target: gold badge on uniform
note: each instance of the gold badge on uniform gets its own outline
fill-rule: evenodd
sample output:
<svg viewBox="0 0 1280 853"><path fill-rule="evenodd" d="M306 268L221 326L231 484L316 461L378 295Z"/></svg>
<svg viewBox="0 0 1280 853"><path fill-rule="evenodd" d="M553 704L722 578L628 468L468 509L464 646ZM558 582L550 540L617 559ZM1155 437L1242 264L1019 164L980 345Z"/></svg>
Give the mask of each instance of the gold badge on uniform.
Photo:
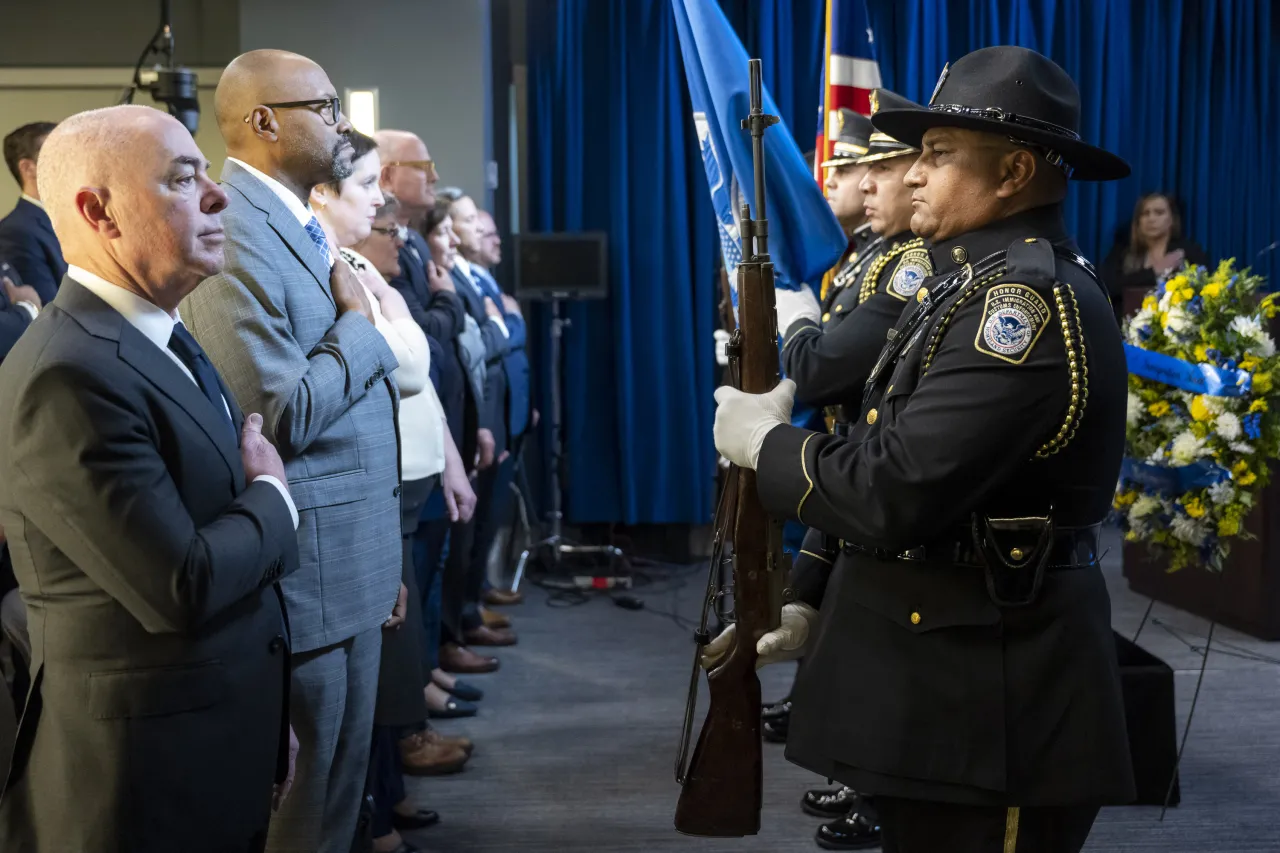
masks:
<svg viewBox="0 0 1280 853"><path fill-rule="evenodd" d="M905 251L893 272L886 291L900 300L905 301L914 296L927 277L933 273L929 251L921 246Z"/></svg>
<svg viewBox="0 0 1280 853"><path fill-rule="evenodd" d="M983 320L975 339L975 349L1012 364L1020 364L1025 361L1051 316L1047 303L1039 294L1027 285L1014 283L993 286L987 291Z"/></svg>

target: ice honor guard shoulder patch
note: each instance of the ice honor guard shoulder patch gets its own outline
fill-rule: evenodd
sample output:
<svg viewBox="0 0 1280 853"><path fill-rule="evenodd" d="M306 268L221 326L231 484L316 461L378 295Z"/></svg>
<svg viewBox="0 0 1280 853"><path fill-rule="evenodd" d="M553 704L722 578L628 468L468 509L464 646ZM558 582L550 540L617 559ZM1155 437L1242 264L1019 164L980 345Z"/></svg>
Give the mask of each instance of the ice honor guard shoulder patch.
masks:
<svg viewBox="0 0 1280 853"><path fill-rule="evenodd" d="M921 246L904 252L891 277L886 290L889 294L901 300L906 301L914 296L926 278L933 274L932 263L927 249Z"/></svg>
<svg viewBox="0 0 1280 853"><path fill-rule="evenodd" d="M1023 364L1051 317L1047 302L1032 288L1023 284L1011 283L992 286L987 292L983 320L975 341L975 349L1012 364Z"/></svg>

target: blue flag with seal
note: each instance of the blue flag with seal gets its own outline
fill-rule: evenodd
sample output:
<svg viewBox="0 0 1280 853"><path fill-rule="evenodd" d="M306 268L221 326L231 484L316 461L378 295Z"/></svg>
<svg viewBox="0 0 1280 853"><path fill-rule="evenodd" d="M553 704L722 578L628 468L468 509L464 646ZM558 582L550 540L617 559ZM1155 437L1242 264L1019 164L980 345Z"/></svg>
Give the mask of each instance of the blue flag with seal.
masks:
<svg viewBox="0 0 1280 853"><path fill-rule="evenodd" d="M722 251L736 311L736 267L743 257L738 217L743 199L754 201L754 174L751 137L740 125L750 112L748 54L715 0L672 0L698 137L718 225ZM767 216L769 223L769 247L778 286L795 290L805 281L815 287L848 247L847 238L813 177L786 123L780 122L764 134ZM777 108L766 87L763 93L763 112L778 115Z"/></svg>

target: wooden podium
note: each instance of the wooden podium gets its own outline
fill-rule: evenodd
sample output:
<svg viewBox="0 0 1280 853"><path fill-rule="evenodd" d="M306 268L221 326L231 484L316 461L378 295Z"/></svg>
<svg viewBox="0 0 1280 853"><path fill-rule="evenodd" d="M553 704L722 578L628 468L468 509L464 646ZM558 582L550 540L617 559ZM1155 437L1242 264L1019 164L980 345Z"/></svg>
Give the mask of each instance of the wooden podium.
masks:
<svg viewBox="0 0 1280 853"><path fill-rule="evenodd" d="M1256 540L1232 539L1231 552L1221 575L1199 567L1189 567L1170 574L1165 560L1152 558L1143 543L1125 543L1123 547L1123 572L1132 591L1264 640L1280 640L1280 484L1274 481L1258 495L1258 503L1244 524L1245 530L1257 536Z"/></svg>

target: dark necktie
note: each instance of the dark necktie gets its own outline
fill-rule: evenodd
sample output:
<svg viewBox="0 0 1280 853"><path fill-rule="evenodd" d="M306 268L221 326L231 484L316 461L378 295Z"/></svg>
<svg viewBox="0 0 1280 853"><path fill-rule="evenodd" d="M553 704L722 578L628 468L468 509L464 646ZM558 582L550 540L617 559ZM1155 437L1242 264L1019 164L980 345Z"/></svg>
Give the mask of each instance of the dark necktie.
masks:
<svg viewBox="0 0 1280 853"><path fill-rule="evenodd" d="M169 343L169 348L189 369L198 385L230 432L234 441L235 435L234 424L229 414L227 405L224 401L215 370L203 350L181 322L175 324Z"/></svg>

